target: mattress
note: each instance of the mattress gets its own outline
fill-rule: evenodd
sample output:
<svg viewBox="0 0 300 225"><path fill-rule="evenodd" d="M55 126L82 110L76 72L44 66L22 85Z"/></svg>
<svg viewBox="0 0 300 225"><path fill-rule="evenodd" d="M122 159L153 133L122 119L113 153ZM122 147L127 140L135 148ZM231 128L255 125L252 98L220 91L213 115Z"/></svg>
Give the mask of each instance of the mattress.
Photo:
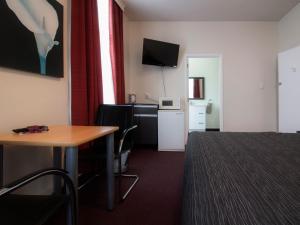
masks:
<svg viewBox="0 0 300 225"><path fill-rule="evenodd" d="M300 134L256 133L246 133L194 132L189 135L186 153L184 179L182 217L182 225L300 225Z"/></svg>

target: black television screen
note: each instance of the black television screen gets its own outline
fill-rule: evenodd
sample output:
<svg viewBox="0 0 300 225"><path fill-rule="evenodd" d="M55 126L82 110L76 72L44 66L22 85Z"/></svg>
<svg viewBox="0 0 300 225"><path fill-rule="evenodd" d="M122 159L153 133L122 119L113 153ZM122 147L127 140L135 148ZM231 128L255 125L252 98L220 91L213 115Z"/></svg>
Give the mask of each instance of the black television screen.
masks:
<svg viewBox="0 0 300 225"><path fill-rule="evenodd" d="M143 64L161 66L176 67L177 65L178 55L179 49L179 45L150 39L144 38L143 49L143 57L142 62Z"/></svg>

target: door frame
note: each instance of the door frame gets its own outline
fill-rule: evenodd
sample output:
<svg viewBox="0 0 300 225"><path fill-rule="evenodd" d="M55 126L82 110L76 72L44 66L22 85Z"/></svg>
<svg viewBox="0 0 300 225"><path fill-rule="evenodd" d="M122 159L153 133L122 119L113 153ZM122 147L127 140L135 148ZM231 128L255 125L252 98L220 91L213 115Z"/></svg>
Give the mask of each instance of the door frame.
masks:
<svg viewBox="0 0 300 225"><path fill-rule="evenodd" d="M205 53L201 54L186 54L185 59L185 93L187 113L187 121L189 118L189 111L188 88L188 62L189 58L219 58L220 65L219 66L219 75L218 73L219 81L219 88L218 86L219 92L219 117L220 127L220 131L224 131L224 88L223 69L223 55L219 53ZM188 132L188 122L187 124L187 134Z"/></svg>

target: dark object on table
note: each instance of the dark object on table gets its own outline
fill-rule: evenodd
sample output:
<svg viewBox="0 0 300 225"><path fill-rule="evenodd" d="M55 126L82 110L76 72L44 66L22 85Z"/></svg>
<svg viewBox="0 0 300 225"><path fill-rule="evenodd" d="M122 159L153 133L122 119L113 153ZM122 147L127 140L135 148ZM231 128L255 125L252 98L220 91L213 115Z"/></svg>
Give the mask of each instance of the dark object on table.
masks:
<svg viewBox="0 0 300 225"><path fill-rule="evenodd" d="M182 215L182 225L211 225L215 224L222 225L232 224L245 225L273 225L300 224L300 216L299 212L300 198L299 178L300 164L300 139L298 134L256 133L247 133L193 132L189 134L186 155Z"/></svg>
<svg viewBox="0 0 300 225"><path fill-rule="evenodd" d="M13 129L13 132L18 133L39 133L47 131L49 131L49 130L48 126L43 126L45 125L41 126L36 125L32 126L29 126L25 128Z"/></svg>
<svg viewBox="0 0 300 225"><path fill-rule="evenodd" d="M74 186L66 171L59 169L46 169L31 174L12 183L1 188L0 189L0 225L42 225L56 213L62 206L67 205L69 216L66 223L68 225L77 225L77 217L76 198ZM57 194L38 196L40 195L19 195L11 194L12 192L37 179L49 175L53 175L62 177L66 185L69 194Z"/></svg>

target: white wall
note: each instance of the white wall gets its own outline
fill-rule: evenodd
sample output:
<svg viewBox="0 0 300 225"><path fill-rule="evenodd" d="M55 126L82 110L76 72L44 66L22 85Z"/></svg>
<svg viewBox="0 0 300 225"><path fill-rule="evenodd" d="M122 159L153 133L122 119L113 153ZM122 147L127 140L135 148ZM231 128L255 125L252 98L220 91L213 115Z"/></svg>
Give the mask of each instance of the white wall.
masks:
<svg viewBox="0 0 300 225"><path fill-rule="evenodd" d="M128 81L126 88L127 92L137 93L137 102L150 102L145 97L144 93L147 92L151 94L153 98L157 98L162 95L161 72L158 67L142 65L142 46L144 37L180 44L180 53L178 63L177 69L169 68L164 71L166 79L167 91L167 95L174 96L179 96L186 100L185 80L186 74L186 65L185 58L186 54L202 54L217 53L222 54L223 58L224 86L224 131L276 131L276 73L277 35L277 22L131 22L127 21L127 58L126 60L127 64L126 78ZM259 88L263 85L263 89Z"/></svg>
<svg viewBox="0 0 300 225"><path fill-rule="evenodd" d="M299 29L300 23L300 3L295 7L285 16L280 20L278 28L279 32L279 50L280 52L300 45L300 27Z"/></svg>
<svg viewBox="0 0 300 225"><path fill-rule="evenodd" d="M43 77L39 75L4 68L0 68L0 104L1 108L0 113L0 133L5 133L10 132L14 128L18 128L30 125L68 124L68 71L67 48L67 0L61 0L64 5L64 69L64 78L59 79L55 78ZM18 147L10 147L6 146L4 154L4 163L5 171L4 178L5 182L9 182L35 170L51 166L52 154L50 150L46 148ZM34 190L38 190L42 193L47 191L51 187L44 182L39 182L34 186ZM33 186L28 186L23 192L31 190Z"/></svg>

